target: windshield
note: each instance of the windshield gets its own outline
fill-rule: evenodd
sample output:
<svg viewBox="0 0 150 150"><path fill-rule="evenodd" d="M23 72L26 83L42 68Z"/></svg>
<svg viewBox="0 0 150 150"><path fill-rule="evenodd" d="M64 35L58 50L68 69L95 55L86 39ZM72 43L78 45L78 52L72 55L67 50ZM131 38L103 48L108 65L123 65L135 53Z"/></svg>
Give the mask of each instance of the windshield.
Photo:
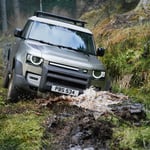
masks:
<svg viewBox="0 0 150 150"><path fill-rule="evenodd" d="M95 55L95 53L93 41L92 35L87 33L82 32L69 29L64 27L47 24L39 22L33 22L33 23L30 34L29 35L29 39L41 41L43 42L52 44L68 48L70 48L77 51L77 50L82 51L86 53Z"/></svg>

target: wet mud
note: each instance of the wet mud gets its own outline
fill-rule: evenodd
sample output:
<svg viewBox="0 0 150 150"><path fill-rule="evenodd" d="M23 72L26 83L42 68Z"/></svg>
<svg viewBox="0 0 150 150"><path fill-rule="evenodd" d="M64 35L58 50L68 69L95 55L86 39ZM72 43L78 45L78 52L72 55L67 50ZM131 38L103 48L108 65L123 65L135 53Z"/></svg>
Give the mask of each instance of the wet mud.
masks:
<svg viewBox="0 0 150 150"><path fill-rule="evenodd" d="M109 93L105 93L105 96L102 96L103 101L106 94L110 95L114 98L110 104L110 98L108 104L108 98L107 96L106 105L97 96L96 98L100 102L95 101L96 105L99 105L99 107L92 106L85 103L83 105L83 99L78 99L75 103L75 99L69 98L71 97L66 97L62 96L54 98L50 98L46 100L41 100L39 103L40 107L45 107L49 108L52 113L45 121L44 125L45 129L44 135L42 139L42 150L109 150L112 148L110 147L111 143L110 142L113 137L113 129L115 126L113 123L111 118L116 117L119 121L127 123L131 125L140 125L141 120L145 119L146 115L145 114L143 105L139 103L134 103L130 100L125 97L121 95L123 99L116 95ZM91 103L88 101L88 97L84 97L85 102ZM90 96L89 100L93 98ZM93 101L92 99L92 103L94 103Z"/></svg>
<svg viewBox="0 0 150 150"><path fill-rule="evenodd" d="M113 131L112 128L113 126L111 122L103 120L97 119L93 116L93 113L89 111L82 108L80 108L76 106L71 106L64 104L56 104L51 107L51 110L56 114L51 116L46 120L45 124L46 128L43 138L43 149L47 150L51 149L58 150L78 150L82 149L89 150L94 150L102 148L103 149L108 149L108 143L110 138L111 140ZM52 141L48 143L44 143L44 140L47 140L48 138Z"/></svg>

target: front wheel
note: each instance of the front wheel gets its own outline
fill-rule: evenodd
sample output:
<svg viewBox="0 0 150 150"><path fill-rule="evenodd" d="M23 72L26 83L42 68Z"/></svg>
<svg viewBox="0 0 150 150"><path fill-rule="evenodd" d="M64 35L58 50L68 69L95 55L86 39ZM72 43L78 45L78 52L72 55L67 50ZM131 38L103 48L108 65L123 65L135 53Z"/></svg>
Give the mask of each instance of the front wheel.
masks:
<svg viewBox="0 0 150 150"><path fill-rule="evenodd" d="M17 102L18 101L18 97L19 95L16 87L15 86L15 72L14 69L10 80L8 86L7 99L7 101L12 102Z"/></svg>
<svg viewBox="0 0 150 150"><path fill-rule="evenodd" d="M5 73L3 79L3 86L2 84L3 88L8 88L9 82L9 75L8 71L6 72Z"/></svg>
<svg viewBox="0 0 150 150"><path fill-rule="evenodd" d="M4 70L3 75L3 86L2 84L3 88L8 88L9 82L9 76L8 63L7 63Z"/></svg>

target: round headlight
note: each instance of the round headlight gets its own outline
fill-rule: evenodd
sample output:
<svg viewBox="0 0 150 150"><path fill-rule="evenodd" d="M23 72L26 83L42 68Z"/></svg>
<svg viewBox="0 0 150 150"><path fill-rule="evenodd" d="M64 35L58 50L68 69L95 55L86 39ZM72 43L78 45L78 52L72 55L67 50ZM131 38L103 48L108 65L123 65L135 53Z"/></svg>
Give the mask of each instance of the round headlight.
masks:
<svg viewBox="0 0 150 150"><path fill-rule="evenodd" d="M35 65L40 65L43 61L43 59L37 56L34 56L30 54L28 54L26 59L27 59L28 62L30 62Z"/></svg>
<svg viewBox="0 0 150 150"><path fill-rule="evenodd" d="M94 70L92 74L95 79L98 79L106 77L105 76L105 72L104 71Z"/></svg>
<svg viewBox="0 0 150 150"><path fill-rule="evenodd" d="M35 65L40 65L43 61L43 59L39 57L35 56L31 56L30 59L31 63L33 63Z"/></svg>

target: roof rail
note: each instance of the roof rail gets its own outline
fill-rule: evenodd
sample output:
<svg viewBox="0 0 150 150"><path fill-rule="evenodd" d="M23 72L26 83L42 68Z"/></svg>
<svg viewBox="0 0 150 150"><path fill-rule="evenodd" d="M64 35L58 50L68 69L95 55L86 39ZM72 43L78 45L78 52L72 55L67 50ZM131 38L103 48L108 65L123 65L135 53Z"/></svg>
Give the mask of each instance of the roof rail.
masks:
<svg viewBox="0 0 150 150"><path fill-rule="evenodd" d="M45 16L58 19L61 20L68 21L66 22L71 22L75 25L77 25L83 27L85 26L86 22L74 19L62 16L60 16L53 14L41 11L37 11L33 14L38 17L43 16L44 17Z"/></svg>

